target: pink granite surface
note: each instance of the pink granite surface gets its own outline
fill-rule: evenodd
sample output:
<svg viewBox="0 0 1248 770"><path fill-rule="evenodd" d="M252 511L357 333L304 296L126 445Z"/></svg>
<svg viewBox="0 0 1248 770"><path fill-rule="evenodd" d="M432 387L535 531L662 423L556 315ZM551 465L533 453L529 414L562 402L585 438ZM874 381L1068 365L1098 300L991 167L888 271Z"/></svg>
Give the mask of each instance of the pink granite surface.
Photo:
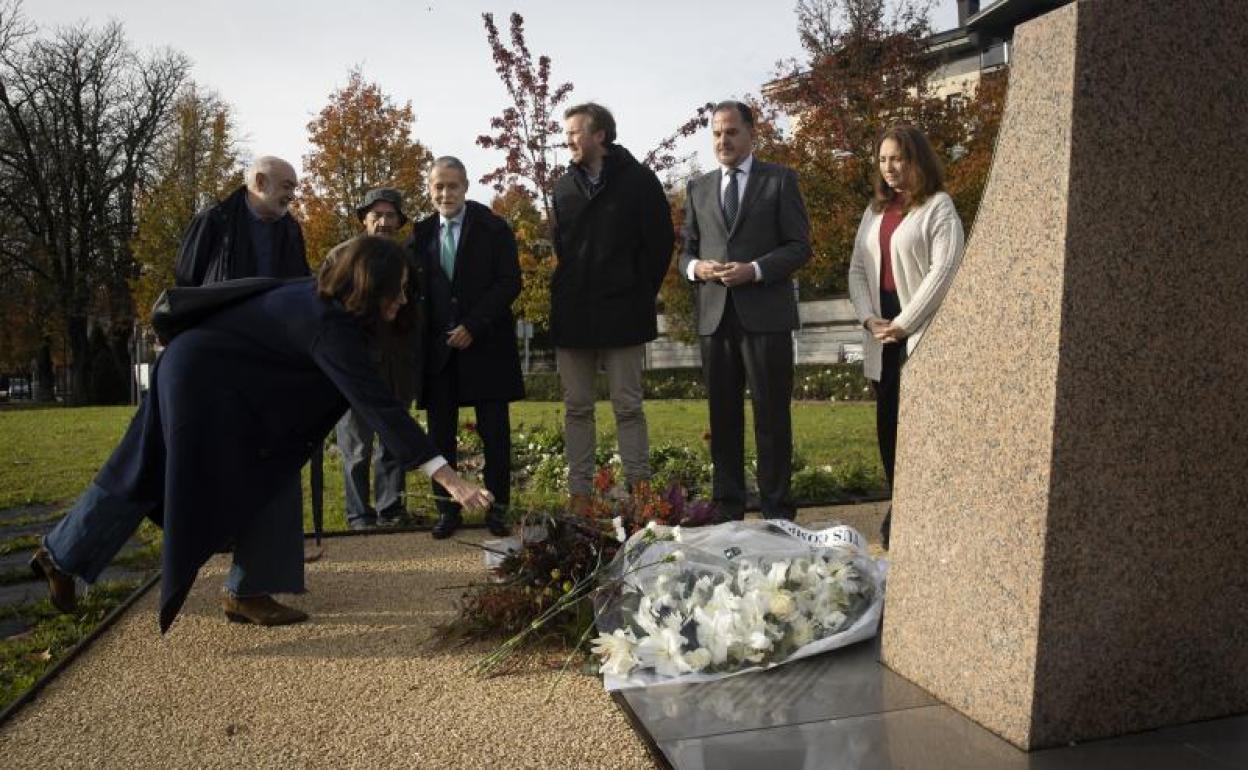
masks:
<svg viewBox="0 0 1248 770"><path fill-rule="evenodd" d="M904 373L890 581L883 644L884 663L1018 746L1033 748L1248 711L1248 316L1241 307L1248 294L1248 52L1248 4L1235 0L1082 0L1021 26L1015 34L1007 105L987 190L955 285Z"/></svg>

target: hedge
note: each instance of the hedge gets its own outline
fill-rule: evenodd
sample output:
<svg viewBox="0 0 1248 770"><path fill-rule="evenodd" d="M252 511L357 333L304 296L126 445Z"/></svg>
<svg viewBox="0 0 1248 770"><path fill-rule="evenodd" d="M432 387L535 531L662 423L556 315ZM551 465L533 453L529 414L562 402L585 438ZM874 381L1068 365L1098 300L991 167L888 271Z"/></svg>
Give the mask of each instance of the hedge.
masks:
<svg viewBox="0 0 1248 770"><path fill-rule="evenodd" d="M836 401L874 401L874 393L864 376L860 364L805 364L796 366L793 398L801 400ZM700 368L678 368L647 370L643 372L644 398L649 399L705 399L706 395ZM533 372L525 376L526 398L532 401L562 401L562 393L557 373L551 371ZM595 380L596 396L599 400L609 399L609 394L605 374L598 374Z"/></svg>

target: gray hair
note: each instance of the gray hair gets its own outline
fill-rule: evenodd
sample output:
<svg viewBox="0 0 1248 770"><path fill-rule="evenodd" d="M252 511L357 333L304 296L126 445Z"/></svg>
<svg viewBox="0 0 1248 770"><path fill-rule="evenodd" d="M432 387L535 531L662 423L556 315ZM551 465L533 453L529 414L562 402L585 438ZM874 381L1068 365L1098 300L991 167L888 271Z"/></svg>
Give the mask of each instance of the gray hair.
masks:
<svg viewBox="0 0 1248 770"><path fill-rule="evenodd" d="M246 175L246 183L250 186L254 183L258 174L264 174L271 177L276 169L288 169L292 176L297 176L293 166L288 162L281 158L274 156L261 156L253 161L247 170Z"/></svg>
<svg viewBox="0 0 1248 770"><path fill-rule="evenodd" d="M467 179L468 175L465 165L457 157L448 155L438 157L433 161L432 168L449 168L457 170Z"/></svg>

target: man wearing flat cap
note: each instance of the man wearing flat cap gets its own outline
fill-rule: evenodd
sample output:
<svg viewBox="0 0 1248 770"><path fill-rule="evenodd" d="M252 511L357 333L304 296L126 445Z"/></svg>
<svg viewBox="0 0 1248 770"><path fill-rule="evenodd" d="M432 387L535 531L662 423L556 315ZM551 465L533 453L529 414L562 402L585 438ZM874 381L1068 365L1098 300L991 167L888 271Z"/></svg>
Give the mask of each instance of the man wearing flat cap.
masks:
<svg viewBox="0 0 1248 770"><path fill-rule="evenodd" d="M343 462L347 523L351 530L365 530L402 525L409 521L404 501L405 483L404 469L387 447L380 442L375 454L373 448L374 432L354 410L349 410L336 426L336 441ZM393 328L378 328L371 354L382 376L401 402L407 404L415 398L421 357L418 330L413 328L418 319L408 316L397 321ZM402 210L402 194L394 188L378 188L369 190L356 212L368 235L393 237L407 220ZM408 280L409 302L404 308L415 308L415 292L419 282L414 264ZM370 465L374 466L373 481L373 504L369 505ZM330 252L326 259L333 259L341 245Z"/></svg>

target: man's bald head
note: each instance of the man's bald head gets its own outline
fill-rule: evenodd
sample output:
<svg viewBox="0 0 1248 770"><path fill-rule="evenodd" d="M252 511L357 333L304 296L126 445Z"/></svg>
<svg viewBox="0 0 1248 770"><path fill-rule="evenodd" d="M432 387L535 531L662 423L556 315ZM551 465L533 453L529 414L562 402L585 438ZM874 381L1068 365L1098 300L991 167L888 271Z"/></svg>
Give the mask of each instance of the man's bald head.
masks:
<svg viewBox="0 0 1248 770"><path fill-rule="evenodd" d="M265 220L275 220L285 215L294 197L297 181L297 175L292 165L283 159L273 156L262 156L254 161L248 169L246 179L249 201L258 215Z"/></svg>

